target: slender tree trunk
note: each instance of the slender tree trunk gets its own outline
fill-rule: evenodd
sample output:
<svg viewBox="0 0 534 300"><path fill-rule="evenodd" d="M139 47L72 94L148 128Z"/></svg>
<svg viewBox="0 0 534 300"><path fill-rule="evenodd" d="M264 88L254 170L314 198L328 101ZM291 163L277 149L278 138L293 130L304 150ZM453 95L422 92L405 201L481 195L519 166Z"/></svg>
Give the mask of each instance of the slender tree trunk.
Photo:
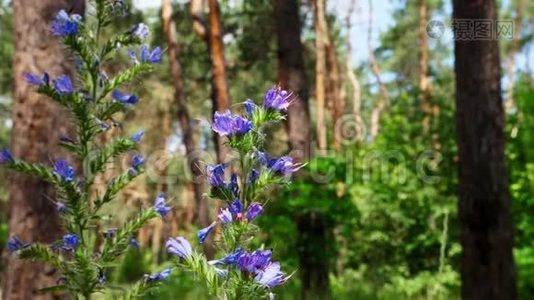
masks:
<svg viewBox="0 0 534 300"><path fill-rule="evenodd" d="M418 31L419 41L419 97L424 115L422 125L424 134L429 133L430 121L432 110L429 100L429 90L428 67L428 42L426 29L427 11L427 7L426 0L419 0L419 33Z"/></svg>
<svg viewBox="0 0 534 300"><path fill-rule="evenodd" d="M207 226L209 222L209 215L206 201L203 197L202 174L198 154L195 147L193 127L185 95L182 68L178 56L175 22L172 18L173 10L171 0L163 0L162 5L162 12L163 26L167 47L167 51L173 84L174 90L174 100L176 104L178 113L178 120L182 129L183 143L186 148L187 161L190 168L193 179L191 185L192 185L195 202L194 220L202 226Z"/></svg>
<svg viewBox="0 0 534 300"><path fill-rule="evenodd" d="M223 111L230 108L230 101L229 90L227 82L226 66L224 50L224 45L222 39L223 32L221 24L220 9L217 0L208 0L209 10L208 42L210 50L213 73L213 86L212 91L213 107L213 111ZM225 162L228 151L223 145L223 140L219 135L214 135L215 137L219 162Z"/></svg>
<svg viewBox="0 0 534 300"><path fill-rule="evenodd" d="M370 129L370 135L373 140L376 137L379 131L380 127L380 121L381 115L383 111L387 106L389 101L388 99L387 90L381 78L381 73L373 51L372 44L373 11L372 0L369 0L369 16L368 39L368 50L369 60L372 72L378 84L379 88L379 93L376 105L374 107L371 114Z"/></svg>
<svg viewBox="0 0 534 300"><path fill-rule="evenodd" d="M494 39L488 40L462 40L456 37L455 42L456 106L456 128L459 151L459 210L461 245L463 250L461 261L462 299L517 299L515 267L512 251L514 236L504 152L505 147L504 120L500 83L501 75L498 40ZM495 1L461 0L453 0L453 20L478 19L497 20L497 7Z"/></svg>
<svg viewBox="0 0 534 300"><path fill-rule="evenodd" d="M65 158L65 152L60 149L57 142L60 135L69 133L69 119L64 111L52 101L36 93L34 88L25 83L23 73L30 72L41 74L47 70L53 77L66 73L71 73L71 66L60 40L50 34L50 24L61 8L72 9L69 5L70 1L44 0L39 1L15 0L13 4L13 12L15 51L13 62L13 122L11 145L12 152L15 157L31 162L38 162L49 164L51 159ZM49 243L61 237L61 227L54 203L49 199L54 199L54 194L51 186L40 180L18 174L12 174L10 182L9 215L9 235L19 235L24 241ZM12 255L7 255L5 268L8 272L3 285L3 299L15 300L20 299L51 299L52 295L38 296L34 294L37 289L55 285L58 275L57 271L40 263L25 262ZM78 13L83 14L83 3L73 9Z"/></svg>
<svg viewBox="0 0 534 300"><path fill-rule="evenodd" d="M278 51L278 76L281 86L299 94L299 100L289 108L287 126L289 137L289 145L292 151L292 156L296 157L301 161L309 161L311 153L311 126L308 102L308 81L305 70L304 53L301 37L301 24L299 12L299 4L297 0L273 0L277 39ZM297 245L299 252L299 272L302 284L301 299L329 299L329 268L328 261L321 257L327 245L327 228L320 214L310 212L305 214L296 216L299 233Z"/></svg>
<svg viewBox="0 0 534 300"><path fill-rule="evenodd" d="M320 150L325 150L327 143L326 121L325 116L326 92L325 82L326 80L326 47L328 42L327 31L325 16L325 0L312 0L314 12L316 39L316 66L315 70L316 82L316 110L317 118L316 116L317 145Z"/></svg>
<svg viewBox="0 0 534 300"><path fill-rule="evenodd" d="M505 107L507 112L511 112L515 106L514 97L515 71L515 61L516 55L519 49L520 37L520 33L522 20L523 10L523 0L517 0L516 5L516 15L514 19L514 27L513 38L511 47L508 58L508 66L507 70L508 80L506 95Z"/></svg>
<svg viewBox="0 0 534 300"><path fill-rule="evenodd" d="M327 95L331 104L332 114L332 123L335 129L338 122L341 118L344 112L345 104L345 100L343 95L341 91L339 65L339 60L336 48L332 38L329 38L329 40L325 50L326 50L327 65L328 74L328 91ZM338 150L340 146L340 142L337 135L334 135L333 144L333 149Z"/></svg>

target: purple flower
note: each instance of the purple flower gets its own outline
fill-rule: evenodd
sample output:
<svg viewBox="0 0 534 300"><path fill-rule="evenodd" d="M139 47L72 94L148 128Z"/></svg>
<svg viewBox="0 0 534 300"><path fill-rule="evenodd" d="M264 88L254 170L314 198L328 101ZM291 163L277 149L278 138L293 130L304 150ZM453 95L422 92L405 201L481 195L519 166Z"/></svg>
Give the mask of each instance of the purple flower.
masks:
<svg viewBox="0 0 534 300"><path fill-rule="evenodd" d="M254 202L250 204L246 213L246 217L249 222L253 220L263 213L263 209L262 205L256 202Z"/></svg>
<svg viewBox="0 0 534 300"><path fill-rule="evenodd" d="M64 249L68 250L72 250L76 248L79 244L80 242L79 237L75 234L68 234L64 236L63 237L63 243L62 245Z"/></svg>
<svg viewBox="0 0 534 300"><path fill-rule="evenodd" d="M74 90L72 82L69 76L67 75L62 75L57 78L58 79L53 80L53 84L55 89L58 93L62 95L65 94L69 94L73 92L74 92Z"/></svg>
<svg viewBox="0 0 534 300"><path fill-rule="evenodd" d="M162 191L161 193L159 193L155 200L155 204L154 207L155 211L163 217L166 216L171 209L171 207L166 206L166 202L165 195Z"/></svg>
<svg viewBox="0 0 534 300"><path fill-rule="evenodd" d="M145 275L145 278L149 281L163 281L167 279L170 275L172 271L172 268L166 268L161 272L149 275Z"/></svg>
<svg viewBox="0 0 534 300"><path fill-rule="evenodd" d="M31 85L39 86L44 85L48 85L49 83L49 77L48 73L45 72L43 76L43 78L39 78L39 76L35 74L30 72L26 72L24 75L26 82Z"/></svg>
<svg viewBox="0 0 534 300"><path fill-rule="evenodd" d="M231 177L230 182L228 186L229 190L233 193L233 195L237 197L239 194L239 188L237 176L235 173L231 175Z"/></svg>
<svg viewBox="0 0 534 300"><path fill-rule="evenodd" d="M140 53L141 58L141 62L149 63L154 64L159 63L161 62L162 54L160 47L155 48L151 51L149 50L147 45L143 45L141 48L141 55Z"/></svg>
<svg viewBox="0 0 534 300"><path fill-rule="evenodd" d="M257 106L251 99L247 99L243 104L245 108L245 110L249 116L253 114L254 111Z"/></svg>
<svg viewBox="0 0 534 300"><path fill-rule="evenodd" d="M67 209L65 204L63 202L59 201L57 202L56 203L56 211L57 209L58 213L63 214L65 213Z"/></svg>
<svg viewBox="0 0 534 300"><path fill-rule="evenodd" d="M104 232L104 237L110 239L114 238L118 230L117 228L111 228Z"/></svg>
<svg viewBox="0 0 534 300"><path fill-rule="evenodd" d="M296 98L294 94L290 92L283 90L279 87L275 87L277 88L272 88L267 91L264 97L264 107L269 108L280 111L285 110L294 102Z"/></svg>
<svg viewBox="0 0 534 300"><path fill-rule="evenodd" d="M168 253L176 255L182 258L184 258L188 257L192 255L192 249L190 244L185 238L181 237L176 237L178 238L171 238L166 242L166 246Z"/></svg>
<svg viewBox="0 0 534 300"><path fill-rule="evenodd" d="M220 214L219 212L218 218L222 224L227 224L231 222L232 222L232 214L228 208L224 209L221 209Z"/></svg>
<svg viewBox="0 0 534 300"><path fill-rule="evenodd" d="M235 219L237 217L242 213L243 209L243 205L242 202L238 199L237 199L230 203L229 209Z"/></svg>
<svg viewBox="0 0 534 300"><path fill-rule="evenodd" d="M265 287L271 288L275 287L284 283L288 280L290 276L286 277L284 273L280 269L280 265L278 262L274 262L266 266L265 269L259 272L258 273L255 278L255 281L262 285L267 286Z"/></svg>
<svg viewBox="0 0 534 300"><path fill-rule="evenodd" d="M143 156L139 154L137 154L132 157L132 167L137 170L138 169L143 165L145 161Z"/></svg>
<svg viewBox="0 0 534 300"><path fill-rule="evenodd" d="M253 127L253 125L251 121L247 119L240 116L235 116L234 119L234 131L232 131L236 134L241 135L248 133Z"/></svg>
<svg viewBox="0 0 534 300"><path fill-rule="evenodd" d="M143 40L147 38L149 34L150 33L149 28L146 24L142 23L139 23L133 27L130 32L132 35L141 40Z"/></svg>
<svg viewBox="0 0 534 300"><path fill-rule="evenodd" d="M221 187L225 185L224 180L224 171L225 167L224 164L217 164L219 165L208 166L207 169L208 180L209 184L213 187Z"/></svg>
<svg viewBox="0 0 534 300"><path fill-rule="evenodd" d="M255 273L259 271L264 269L271 261L272 256L272 252L269 250L257 250L250 254L247 253L240 256L237 263L240 269L251 273Z"/></svg>
<svg viewBox="0 0 534 300"><path fill-rule="evenodd" d="M74 14L69 16L66 11L62 8L56 16L55 20L52 23L51 30L53 35L61 37L73 37L78 33L79 29L79 24L82 19L80 15Z"/></svg>
<svg viewBox="0 0 534 300"><path fill-rule="evenodd" d="M124 93L118 90L114 90L112 93L112 98L122 103L127 106L129 106L137 104L139 102L139 98L136 97L136 96Z"/></svg>
<svg viewBox="0 0 534 300"><path fill-rule="evenodd" d="M198 240L200 244L203 244L205 240L211 231L215 228L216 224L216 222L213 222L207 227L200 230L197 234Z"/></svg>
<svg viewBox="0 0 534 300"><path fill-rule="evenodd" d="M233 134L234 130L234 117L229 110L225 111L221 113L219 112L215 112L214 117L214 121L212 127L213 131L217 133L222 136L227 136Z"/></svg>
<svg viewBox="0 0 534 300"><path fill-rule="evenodd" d="M65 135L61 135L63 136L60 136L59 141L62 143L68 144L70 143L74 143L74 140L73 140L69 137Z"/></svg>
<svg viewBox="0 0 534 300"><path fill-rule="evenodd" d="M274 172L284 174L285 176L289 176L294 172L298 170L302 167L302 165L296 164L293 162L293 158L289 156L284 156L275 159L271 159L266 166Z"/></svg>
<svg viewBox="0 0 534 300"><path fill-rule="evenodd" d="M258 171L256 169L252 169L250 173L248 178L248 182L251 184L253 184L258 180L260 175Z"/></svg>
<svg viewBox="0 0 534 300"><path fill-rule="evenodd" d="M27 244L22 241L17 235L13 236L8 240L7 247L8 251L13 252L17 251L27 246Z"/></svg>
<svg viewBox="0 0 534 300"><path fill-rule="evenodd" d="M63 181L70 182L73 180L74 176L74 171L73 167L68 164L67 161L63 160L59 160L54 163L53 172L56 175L60 177Z"/></svg>
<svg viewBox="0 0 534 300"><path fill-rule="evenodd" d="M10 152L7 148L4 148L0 153L0 164L6 164L14 162L14 160Z"/></svg>
<svg viewBox="0 0 534 300"><path fill-rule="evenodd" d="M207 262L211 265L228 265L237 264L238 261L241 256L247 254L247 252L241 248L237 248L234 252L222 258L217 260L214 260Z"/></svg>
<svg viewBox="0 0 534 300"><path fill-rule="evenodd" d="M129 245L134 248L139 248L139 242L136 238L132 237L129 240Z"/></svg>
<svg viewBox="0 0 534 300"><path fill-rule="evenodd" d="M135 133L131 136L131 138L130 139L136 143L140 143L142 138L144 135L144 131L139 131Z"/></svg>
<svg viewBox="0 0 534 300"><path fill-rule="evenodd" d="M253 127L253 125L251 121L247 119L240 116L234 115L228 110L221 113L217 111L214 116L214 121L212 127L213 130L222 136L230 136L236 134L240 135L248 133Z"/></svg>

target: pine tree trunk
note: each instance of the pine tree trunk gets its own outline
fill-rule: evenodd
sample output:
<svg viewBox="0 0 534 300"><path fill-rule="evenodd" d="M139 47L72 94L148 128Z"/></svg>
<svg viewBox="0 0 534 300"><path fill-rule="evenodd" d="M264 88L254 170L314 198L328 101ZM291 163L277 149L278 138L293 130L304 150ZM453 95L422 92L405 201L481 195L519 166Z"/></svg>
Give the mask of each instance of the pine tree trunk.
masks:
<svg viewBox="0 0 534 300"><path fill-rule="evenodd" d="M15 43L13 66L13 109L12 114L13 122L11 147L14 157L30 162L38 162L49 164L52 159L66 158L57 143L60 134L67 134L69 130L69 118L61 108L50 100L40 95L24 81L24 72L31 72L42 74L45 70L53 77L66 73L71 73L71 64L59 40L50 34L50 24L61 8L72 9L69 5L73 1L42 0L38 1L22 0L14 0L13 5L14 39ZM19 235L24 241L49 243L61 237L61 227L54 203L49 199L54 199L53 190L50 185L34 178L12 173L10 183L9 213L9 235ZM15 300L22 299L52 299L51 295L43 296L34 295L37 289L55 285L59 275L56 270L39 263L24 262L13 255L8 255L5 269L7 273L3 287L3 299ZM74 10L83 14L83 3L74 2L78 5Z"/></svg>
<svg viewBox="0 0 534 300"><path fill-rule="evenodd" d="M316 60L315 77L316 85L315 83L316 91L316 109L317 119L316 117L317 143L318 149L326 151L327 139L325 111L326 97L326 60L327 32L325 16L325 0L312 0L314 12L316 39Z"/></svg>
<svg viewBox="0 0 534 300"><path fill-rule="evenodd" d="M222 39L223 32L222 31L220 9L217 0L208 0L209 10L208 42L210 50L213 74L212 86L213 111L223 111L230 108L230 101L229 90L227 82L226 66L224 50L224 45ZM216 148L217 146L218 162L224 162L227 158L227 150L223 143L223 139L215 133Z"/></svg>
<svg viewBox="0 0 534 300"><path fill-rule="evenodd" d="M457 141L459 148L459 211L461 242L463 251L461 261L462 299L517 299L515 267L512 253L514 236L504 152L505 144L503 111L500 81L501 75L498 40L462 40L456 37L455 44L456 102L456 121ZM453 0L453 16L455 20L497 19L497 10L496 1Z"/></svg>
<svg viewBox="0 0 534 300"><path fill-rule="evenodd" d="M193 127L186 100L184 86L182 68L178 56L178 49L177 47L175 21L172 19L173 11L171 0L163 0L162 5L162 11L163 27L167 45L167 51L173 84L174 90L174 97L178 113L178 120L182 129L183 143L186 147L187 161L190 168L193 179L192 184L195 202L194 219L202 226L208 226L208 214L206 201L202 196L203 192L202 181L202 172L193 136Z"/></svg>
<svg viewBox="0 0 534 300"><path fill-rule="evenodd" d="M424 115L422 125L424 134L428 133L430 128L430 121L432 110L429 101L429 94L428 63L428 42L426 29L427 11L427 7L426 0L419 0L419 30L418 34L419 44L419 97L422 109Z"/></svg>
<svg viewBox="0 0 534 300"><path fill-rule="evenodd" d="M305 70L303 46L301 42L301 25L299 13L299 5L297 0L273 0L273 4L275 13L278 50L278 75L279 81L283 88L291 90L299 94L299 101L289 108L287 126L289 137L289 145L292 152L292 156L296 157L301 161L306 161L310 158L311 152L310 148L311 124L308 103L308 81ZM302 284L301 289L301 299L329 299L329 267L328 262L323 256L327 242L327 228L320 214L312 213L296 216L299 233L297 244L299 251L299 273Z"/></svg>

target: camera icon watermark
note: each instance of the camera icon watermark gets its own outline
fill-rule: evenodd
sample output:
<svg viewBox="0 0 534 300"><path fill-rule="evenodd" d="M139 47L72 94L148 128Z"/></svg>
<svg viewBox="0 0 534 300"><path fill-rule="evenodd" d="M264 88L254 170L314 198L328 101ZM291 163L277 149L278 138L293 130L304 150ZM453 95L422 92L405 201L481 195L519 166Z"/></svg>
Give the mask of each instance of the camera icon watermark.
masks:
<svg viewBox="0 0 534 300"><path fill-rule="evenodd" d="M452 21L448 22L437 20L431 20L426 25L426 31L429 38L438 39L451 36L454 40L465 41L494 40L504 39L507 40L512 40L514 36L514 21L512 20L475 19L453 19Z"/></svg>

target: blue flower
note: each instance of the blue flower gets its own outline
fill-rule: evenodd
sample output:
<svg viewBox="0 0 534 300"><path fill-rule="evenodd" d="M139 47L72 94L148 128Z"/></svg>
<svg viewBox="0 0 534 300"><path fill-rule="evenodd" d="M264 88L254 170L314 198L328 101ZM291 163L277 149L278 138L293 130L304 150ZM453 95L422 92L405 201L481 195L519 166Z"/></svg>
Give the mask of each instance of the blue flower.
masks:
<svg viewBox="0 0 534 300"><path fill-rule="evenodd" d="M251 121L247 119L240 116L234 115L228 110L221 113L219 112L215 112L213 126L212 124L212 129L221 136L229 136L237 134L242 135L247 133L254 127Z"/></svg>
<svg viewBox="0 0 534 300"><path fill-rule="evenodd" d="M14 160L10 152L7 148L4 148L0 153L0 164L6 164L14 162Z"/></svg>
<svg viewBox="0 0 534 300"><path fill-rule="evenodd" d="M224 209L221 209L219 214L218 217L218 218L222 224L227 224L231 222L232 222L232 214L228 208Z"/></svg>
<svg viewBox="0 0 534 300"><path fill-rule="evenodd" d="M39 76L35 74L30 72L26 72L24 75L26 82L31 85L39 86L44 85L48 85L50 80L49 77L48 73L45 72L42 78L39 78Z"/></svg>
<svg viewBox="0 0 534 300"><path fill-rule="evenodd" d="M221 259L209 261L208 263L211 265L232 265L237 264L237 263L239 259L242 255L246 255L247 253L246 251L240 248L237 248L234 252L229 254Z"/></svg>
<svg viewBox="0 0 534 300"><path fill-rule="evenodd" d="M74 171L73 167L68 164L67 161L63 160L59 160L54 163L53 172L56 175L60 177L63 181L70 182L74 179Z"/></svg>
<svg viewBox="0 0 534 300"><path fill-rule="evenodd" d="M167 279L170 275L172 271L172 268L166 268L161 272L149 275L145 275L145 278L150 281L163 281Z"/></svg>
<svg viewBox="0 0 534 300"><path fill-rule="evenodd" d="M141 55L140 53L141 58L141 62L149 63L154 64L159 63L161 62L162 52L159 46L150 51L149 50L147 45L143 45L141 48Z"/></svg>
<svg viewBox="0 0 534 300"><path fill-rule="evenodd" d="M166 248L168 252L168 253L176 255L182 258L185 258L191 256L193 252L190 244L185 238L181 237L176 237L178 238L170 238L166 243Z"/></svg>
<svg viewBox="0 0 534 300"><path fill-rule="evenodd" d="M79 25L82 19L80 15L74 14L69 16L66 11L62 8L56 16L56 17L52 23L51 30L53 35L61 37L73 37L78 33L79 29Z"/></svg>
<svg viewBox="0 0 534 300"><path fill-rule="evenodd" d="M137 154L132 157L132 167L137 170L138 169L143 165L145 161L143 156L139 154Z"/></svg>
<svg viewBox="0 0 534 300"><path fill-rule="evenodd" d="M117 228L111 228L104 232L104 237L110 239L114 238L118 230Z"/></svg>
<svg viewBox="0 0 534 300"><path fill-rule="evenodd" d="M205 240L211 231L215 228L216 224L216 222L213 222L207 227L200 230L197 234L198 240L200 244L203 244Z"/></svg>
<svg viewBox="0 0 534 300"><path fill-rule="evenodd" d="M228 186L229 189L235 197L238 197L239 195L239 188L237 176L235 173L231 175L231 177L230 182Z"/></svg>
<svg viewBox="0 0 534 300"><path fill-rule="evenodd" d="M207 166L208 183L213 187L222 187L225 185L224 178L224 171L225 167L224 164L217 164L219 165Z"/></svg>
<svg viewBox="0 0 534 300"><path fill-rule="evenodd" d="M250 173L248 178L248 182L249 184L253 184L258 180L260 175L258 171L256 169L252 169Z"/></svg>
<svg viewBox="0 0 534 300"><path fill-rule="evenodd" d="M7 247L8 251L13 252L17 251L27 246L27 244L22 241L17 235L13 236L8 240Z"/></svg>
<svg viewBox="0 0 534 300"><path fill-rule="evenodd" d="M150 32L149 28L146 24L142 23L139 23L133 27L130 32L132 35L141 40L145 40L148 36Z"/></svg>
<svg viewBox="0 0 534 300"><path fill-rule="evenodd" d="M269 168L276 173L280 173L285 175L288 176L302 167L302 165L295 164L292 157L288 156L282 156L282 157L275 159L271 159L268 164L267 167Z"/></svg>
<svg viewBox="0 0 534 300"><path fill-rule="evenodd" d="M75 91L71 80L69 76L67 75L62 75L57 78L58 79L53 80L53 84L55 89L58 93L62 95L65 94L69 94Z"/></svg>
<svg viewBox="0 0 534 300"><path fill-rule="evenodd" d="M127 106L129 106L137 104L139 102L139 98L133 95L127 94L122 92L118 90L114 90L112 93L112 98L122 103Z"/></svg>
<svg viewBox="0 0 534 300"><path fill-rule="evenodd" d="M67 209L65 203L64 203L60 201L59 201L57 202L56 203L56 211L57 209L58 213L63 214L65 213Z"/></svg>
<svg viewBox="0 0 534 300"><path fill-rule="evenodd" d="M134 248L139 248L139 242L136 238L132 237L129 240L129 245Z"/></svg>
<svg viewBox="0 0 534 300"><path fill-rule="evenodd" d="M237 263L240 269L251 273L255 273L259 271L264 269L271 261L272 256L272 252L269 250L257 250L250 254L246 253L240 256Z"/></svg>
<svg viewBox="0 0 534 300"><path fill-rule="evenodd" d="M254 111L257 106L251 99L247 99L243 104L245 108L245 110L249 116L253 114Z"/></svg>
<svg viewBox="0 0 534 300"><path fill-rule="evenodd" d="M131 138L130 139L136 143L140 143L142 138L144 135L144 131L139 131L135 133L131 136Z"/></svg>
<svg viewBox="0 0 534 300"><path fill-rule="evenodd" d="M235 218L239 216L242 212L243 210L243 206L242 202L238 199L237 199L230 203L229 209L232 214L234 217Z"/></svg>
<svg viewBox="0 0 534 300"><path fill-rule="evenodd" d="M63 135L59 137L59 141L62 143L68 144L70 143L74 143L74 140L73 140L69 137L65 135Z"/></svg>
<svg viewBox="0 0 534 300"><path fill-rule="evenodd" d="M264 270L260 271L255 277L255 281L262 285L267 286L265 287L272 288L278 286L285 283L289 279L290 275L286 277L284 273L280 269L280 265L278 262L274 262L266 266Z"/></svg>
<svg viewBox="0 0 534 300"><path fill-rule="evenodd" d="M253 127L253 125L251 121L247 119L240 116L235 116L234 119L234 133L240 135L242 135L248 133Z"/></svg>
<svg viewBox="0 0 534 300"><path fill-rule="evenodd" d="M256 202L254 202L250 204L246 213L246 217L249 222L253 220L263 213L263 209L262 205Z"/></svg>
<svg viewBox="0 0 534 300"><path fill-rule="evenodd" d="M222 136L227 136L233 134L234 130L234 118L232 114L231 114L229 110L225 111L221 113L219 112L215 112L214 117L214 121L212 127L213 131L217 133Z"/></svg>
<svg viewBox="0 0 534 300"><path fill-rule="evenodd" d="M62 245L64 249L68 250L72 250L76 248L79 244L80 242L79 237L75 234L68 234L64 236L63 237L63 243Z"/></svg>
<svg viewBox="0 0 534 300"><path fill-rule="evenodd" d="M162 191L161 193L159 193L155 200L154 210L163 217L166 216L171 209L170 207L166 206L166 202L165 195Z"/></svg>
<svg viewBox="0 0 534 300"><path fill-rule="evenodd" d="M283 90L279 87L275 87L277 88L272 88L267 91L264 97L264 107L269 108L280 111L285 110L295 101L296 97L293 93Z"/></svg>

